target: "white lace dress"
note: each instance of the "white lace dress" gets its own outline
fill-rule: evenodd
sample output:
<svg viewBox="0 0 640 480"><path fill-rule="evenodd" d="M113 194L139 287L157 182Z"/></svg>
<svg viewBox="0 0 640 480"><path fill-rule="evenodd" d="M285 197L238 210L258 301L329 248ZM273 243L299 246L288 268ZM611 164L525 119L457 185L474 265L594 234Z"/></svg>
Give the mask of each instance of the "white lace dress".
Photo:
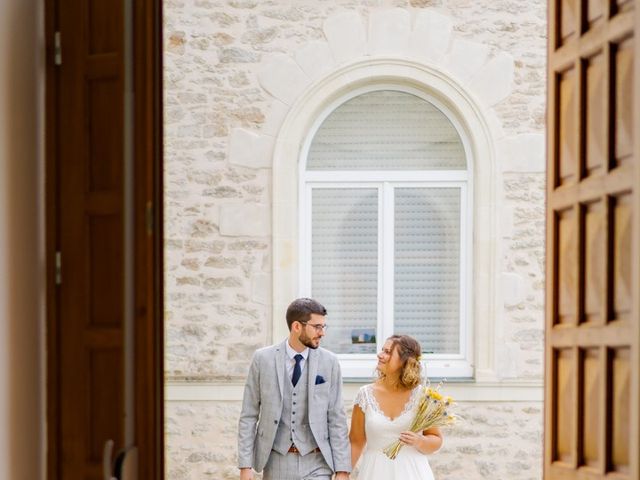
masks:
<svg viewBox="0 0 640 480"><path fill-rule="evenodd" d="M358 405L365 415L365 423L366 445L358 462L356 479L361 480L435 480L426 455L409 445L403 446L398 455L394 460L389 459L383 452L385 448L398 439L401 432L409 430L411 424L415 416L419 398L420 386L414 389L401 414L393 420L383 414L373 393L372 384L362 386L356 397L354 404Z"/></svg>

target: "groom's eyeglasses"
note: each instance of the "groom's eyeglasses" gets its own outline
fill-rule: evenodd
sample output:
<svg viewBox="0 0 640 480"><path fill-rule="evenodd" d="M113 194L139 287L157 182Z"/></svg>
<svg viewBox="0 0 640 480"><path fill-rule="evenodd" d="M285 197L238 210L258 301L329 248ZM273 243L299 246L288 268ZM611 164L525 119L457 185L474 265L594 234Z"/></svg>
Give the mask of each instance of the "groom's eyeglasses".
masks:
<svg viewBox="0 0 640 480"><path fill-rule="evenodd" d="M305 326L310 326L314 328L317 332L326 331L326 330L328 327L328 325L324 324L316 324L304 323L300 322Z"/></svg>

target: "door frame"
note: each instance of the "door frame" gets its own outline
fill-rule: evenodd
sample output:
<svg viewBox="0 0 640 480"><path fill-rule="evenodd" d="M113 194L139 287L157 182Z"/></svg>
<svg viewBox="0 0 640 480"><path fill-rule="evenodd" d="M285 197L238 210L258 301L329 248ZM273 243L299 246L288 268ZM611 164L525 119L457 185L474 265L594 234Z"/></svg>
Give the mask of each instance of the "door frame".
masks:
<svg viewBox="0 0 640 480"><path fill-rule="evenodd" d="M133 37L134 133L134 223L134 281L135 419L135 443L138 448L138 477L146 479L164 479L164 353L163 210L163 147L162 58L162 0L136 0L132 13ZM59 84L58 72L54 62L55 52L54 36L58 25L57 13L59 0L44 0L46 59L45 76L45 217L46 305L46 448L47 480L60 480L59 469L60 401L59 322L56 280L56 253L59 243L58 234L58 148L57 141L59 129L57 95Z"/></svg>

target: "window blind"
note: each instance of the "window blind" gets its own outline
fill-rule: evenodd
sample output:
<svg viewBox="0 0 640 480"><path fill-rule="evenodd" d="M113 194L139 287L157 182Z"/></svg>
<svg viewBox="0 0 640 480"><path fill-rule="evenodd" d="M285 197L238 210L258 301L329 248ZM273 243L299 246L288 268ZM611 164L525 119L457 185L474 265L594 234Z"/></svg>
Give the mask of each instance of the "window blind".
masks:
<svg viewBox="0 0 640 480"><path fill-rule="evenodd" d="M310 146L307 170L458 170L466 168L465 152L459 135L451 122L443 112L429 102L415 95L397 91L376 91L360 95L344 103L329 115L318 130Z"/></svg>
<svg viewBox="0 0 640 480"><path fill-rule="evenodd" d="M395 220L394 333L413 335L420 343L424 353L459 353L460 319L459 303L460 299L460 188L395 188Z"/></svg>
<svg viewBox="0 0 640 480"><path fill-rule="evenodd" d="M325 305L328 311L328 330L322 344L335 353L376 353L375 338L371 339L370 334L375 333L377 325L378 253L378 190L374 188L313 188L312 193L311 287L313 296Z"/></svg>

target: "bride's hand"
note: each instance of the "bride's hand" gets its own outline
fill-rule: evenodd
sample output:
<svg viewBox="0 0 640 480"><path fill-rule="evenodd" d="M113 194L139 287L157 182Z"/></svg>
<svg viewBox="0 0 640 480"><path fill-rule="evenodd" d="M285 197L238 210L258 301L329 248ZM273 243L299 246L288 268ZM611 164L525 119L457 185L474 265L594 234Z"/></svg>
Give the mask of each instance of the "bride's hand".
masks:
<svg viewBox="0 0 640 480"><path fill-rule="evenodd" d="M423 434L410 431L405 431L401 433L399 438L401 442L407 445L411 445L417 447L420 445L424 438Z"/></svg>
<svg viewBox="0 0 640 480"><path fill-rule="evenodd" d="M442 434L438 428L434 427L424 432L417 432L405 431L400 434L400 440L403 444L412 446L423 454L430 454L436 452L442 445Z"/></svg>

